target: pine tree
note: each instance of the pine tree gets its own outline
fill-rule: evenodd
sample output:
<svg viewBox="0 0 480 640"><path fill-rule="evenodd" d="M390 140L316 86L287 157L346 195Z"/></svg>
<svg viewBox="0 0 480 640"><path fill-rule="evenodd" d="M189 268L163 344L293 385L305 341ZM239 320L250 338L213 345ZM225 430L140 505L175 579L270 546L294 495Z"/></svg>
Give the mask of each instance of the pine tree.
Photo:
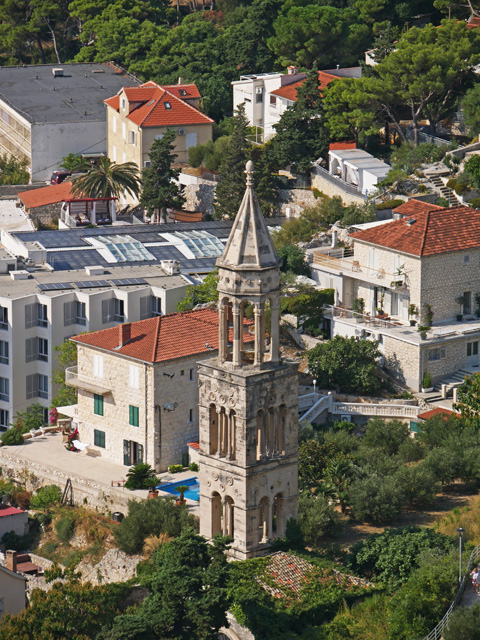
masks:
<svg viewBox="0 0 480 640"><path fill-rule="evenodd" d="M143 170L142 181L143 186L140 201L150 216L160 212L164 222L166 220L166 207L181 208L185 201L181 189L175 181L180 173L180 169L175 169L171 166L176 156L173 152L174 148L175 132L169 129L161 139L156 139L151 146L149 154L151 165Z"/></svg>
<svg viewBox="0 0 480 640"><path fill-rule="evenodd" d="M252 147L251 159L254 163L254 187L262 212L265 217L274 215L276 211L278 202L278 189L274 173L277 169L274 148L272 142L267 142L266 144Z"/></svg>
<svg viewBox="0 0 480 640"><path fill-rule="evenodd" d="M297 91L297 100L293 106L288 107L282 115L280 120L274 127L277 133L273 140L277 165L282 168L290 164L295 172L305 172L309 170L311 163L326 153L328 146L328 136L326 131L322 114L323 109L322 100L319 89L318 71L315 67L307 73L307 77Z"/></svg>
<svg viewBox="0 0 480 640"><path fill-rule="evenodd" d="M246 183L245 166L250 156L250 146L246 138L248 131L248 122L245 112L245 108L242 103L234 113L234 126L229 145L219 168L221 179L216 188L214 207L214 218L219 219L227 218L234 219L237 213L243 197Z"/></svg>

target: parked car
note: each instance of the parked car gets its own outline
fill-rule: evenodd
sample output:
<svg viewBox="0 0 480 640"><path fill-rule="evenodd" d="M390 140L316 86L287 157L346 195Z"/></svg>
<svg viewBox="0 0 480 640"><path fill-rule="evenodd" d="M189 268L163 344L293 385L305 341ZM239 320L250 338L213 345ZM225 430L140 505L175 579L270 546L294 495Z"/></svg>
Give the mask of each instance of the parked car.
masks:
<svg viewBox="0 0 480 640"><path fill-rule="evenodd" d="M71 176L71 172L70 171L62 170L55 170L57 171L53 171L51 176L50 183L52 185L56 185L62 183L67 177Z"/></svg>

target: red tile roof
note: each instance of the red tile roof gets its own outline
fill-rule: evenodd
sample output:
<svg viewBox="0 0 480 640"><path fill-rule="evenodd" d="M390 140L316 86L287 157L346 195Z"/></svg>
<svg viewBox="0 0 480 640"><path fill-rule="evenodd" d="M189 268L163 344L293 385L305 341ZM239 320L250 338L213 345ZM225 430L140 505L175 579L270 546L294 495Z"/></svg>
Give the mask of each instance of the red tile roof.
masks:
<svg viewBox="0 0 480 640"><path fill-rule="evenodd" d="M480 27L480 17L471 17L467 23L466 27L467 29L471 29L475 28Z"/></svg>
<svg viewBox="0 0 480 640"><path fill-rule="evenodd" d="M348 142L334 142L329 144L329 150L341 150L356 149L356 145L355 141L352 141Z"/></svg>
<svg viewBox="0 0 480 640"><path fill-rule="evenodd" d="M420 257L480 247L480 211L469 207L436 208L428 211L417 211L411 219L406 217L376 227L356 232L350 235L355 240L359 240Z"/></svg>
<svg viewBox="0 0 480 640"><path fill-rule="evenodd" d="M188 444L186 445L196 450L199 450L199 442L197 441L193 442L186 443Z"/></svg>
<svg viewBox="0 0 480 640"><path fill-rule="evenodd" d="M219 341L218 320L218 312L209 308L181 313L176 313L131 323L131 329L130 340L118 349L120 333L122 325L79 336L72 338L75 342L99 348L147 362L156 363L186 357L217 350ZM244 342L251 342L255 337L251 334L244 331ZM233 329L229 329L229 339L233 340ZM245 321L246 326L252 323ZM207 343L212 349L206 348Z"/></svg>
<svg viewBox="0 0 480 640"><path fill-rule="evenodd" d="M192 83L193 84L171 85L162 85L162 87L177 97L181 99L195 99L201 97L200 93L196 85ZM186 91L186 95L181 95L182 91Z"/></svg>
<svg viewBox="0 0 480 640"><path fill-rule="evenodd" d="M71 198L71 182L65 181L60 184L48 186L33 190L18 193L18 197L27 209L58 203L63 201L66 199Z"/></svg>
<svg viewBox="0 0 480 640"><path fill-rule="evenodd" d="M427 420L437 415L442 415L446 418L450 417L451 415L455 415L460 418L460 414L448 409L439 407L435 407L435 408L422 413L417 415L418 419Z"/></svg>
<svg viewBox="0 0 480 640"><path fill-rule="evenodd" d="M296 82L283 86L276 90L271 92L272 95L276 95L290 100L295 102L297 98L297 92L298 88L302 85L305 79L303 79ZM318 72L319 83L319 87L320 93L327 87L330 82L334 80L339 78L339 77L329 73L322 71Z"/></svg>
<svg viewBox="0 0 480 640"><path fill-rule="evenodd" d="M443 207L426 202L412 198L395 208L393 211L400 214L407 215L415 215L416 213L435 210L442 209Z"/></svg>
<svg viewBox="0 0 480 640"><path fill-rule="evenodd" d="M12 506L2 505L0 507L0 517L3 517L22 514L26 512L22 510Z"/></svg>
<svg viewBox="0 0 480 640"><path fill-rule="evenodd" d="M127 118L136 124L143 127L161 127L200 124L210 124L215 122L195 107L185 101L189 98L201 97L195 84L181 85L166 88L151 81L137 87L126 87L122 89L130 103L141 103L128 114ZM119 107L119 95L104 101L118 111ZM181 97L179 92L183 89L187 92L187 96ZM165 107L167 102L170 107Z"/></svg>

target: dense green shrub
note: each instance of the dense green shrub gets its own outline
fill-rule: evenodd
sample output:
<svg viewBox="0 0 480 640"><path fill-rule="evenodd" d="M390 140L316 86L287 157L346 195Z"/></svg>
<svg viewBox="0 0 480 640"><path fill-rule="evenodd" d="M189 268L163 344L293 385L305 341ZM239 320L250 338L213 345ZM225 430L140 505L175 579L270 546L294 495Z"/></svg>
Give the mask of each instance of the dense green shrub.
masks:
<svg viewBox="0 0 480 640"><path fill-rule="evenodd" d="M434 502L438 488L436 479L430 468L421 463L414 466L402 466L395 475L396 480L403 493L405 502L411 505L422 506L430 505Z"/></svg>
<svg viewBox="0 0 480 640"><path fill-rule="evenodd" d="M33 509L46 509L57 504L61 501L62 495L61 491L57 485L47 485L41 488L31 497L30 506Z"/></svg>
<svg viewBox="0 0 480 640"><path fill-rule="evenodd" d="M457 182L454 188L455 193L459 195L462 195L470 191L470 189L467 185L463 184Z"/></svg>
<svg viewBox="0 0 480 640"><path fill-rule="evenodd" d="M179 464L175 464L177 465L169 465L168 469L169 473L173 474L178 473L183 471L183 465Z"/></svg>
<svg viewBox="0 0 480 640"><path fill-rule="evenodd" d="M1 436L1 440L3 444L7 446L23 444L24 440L21 431L15 427L11 427L4 432Z"/></svg>
<svg viewBox="0 0 480 640"><path fill-rule="evenodd" d="M443 640L478 640L480 637L480 603L476 603L470 607L461 607L456 610L450 619L447 628L443 633Z"/></svg>
<svg viewBox="0 0 480 640"><path fill-rule="evenodd" d="M141 551L146 537L163 533L173 537L179 535L181 531L187 527L192 527L195 520L184 505L176 505L174 498L159 498L142 502L129 501L128 515L115 530L115 536L118 548L127 553L137 553Z"/></svg>
<svg viewBox="0 0 480 640"><path fill-rule="evenodd" d="M348 566L355 575L360 575L370 580L376 580L383 584L389 591L394 591L406 581L414 569L418 568L418 561L421 553L428 550L436 549L443 552L449 551L452 547L452 540L448 537L431 529L415 527L402 527L394 529L387 529L383 533L370 535L367 539L354 545L351 549L346 561Z"/></svg>
<svg viewBox="0 0 480 640"><path fill-rule="evenodd" d="M68 543L73 536L75 531L75 519L70 515L65 515L55 522L55 529L58 539L64 543Z"/></svg>
<svg viewBox="0 0 480 640"><path fill-rule="evenodd" d="M383 477L377 474L375 474L366 478L355 481L350 487L349 492L349 501L355 519L362 522L383 523L391 522L401 513L403 498L403 492L392 476Z"/></svg>
<svg viewBox="0 0 480 640"><path fill-rule="evenodd" d="M449 188L453 190L454 190L457 185L457 181L455 178L451 178L447 181L446 186Z"/></svg>
<svg viewBox="0 0 480 640"><path fill-rule="evenodd" d="M400 199L393 199L378 203L375 206L377 210L394 209L404 203L404 200Z"/></svg>
<svg viewBox="0 0 480 640"><path fill-rule="evenodd" d="M371 448L379 448L389 455L393 455L397 453L400 447L409 437L409 431L407 426L398 420L386 421L380 418L374 418L368 421L365 435L362 441L362 445Z"/></svg>
<svg viewBox="0 0 480 640"><path fill-rule="evenodd" d="M335 536L338 532L339 528L339 516L332 506L329 505L326 499L321 496L317 497L307 492L303 492L299 498L298 504L299 512L298 519L305 543L310 546L318 545L322 537L326 536L331 537Z"/></svg>
<svg viewBox="0 0 480 640"><path fill-rule="evenodd" d="M198 472L199 470L199 465L195 462L190 462L190 464L188 466L189 470L194 472Z"/></svg>
<svg viewBox="0 0 480 640"><path fill-rule="evenodd" d="M468 201L469 204L473 207L477 209L480 208L480 198L476 197L478 198L473 198Z"/></svg>
<svg viewBox="0 0 480 640"><path fill-rule="evenodd" d="M278 252L279 257L282 261L281 270L283 272L291 272L297 275L310 275L310 270L306 261L306 252L295 244L287 244L279 247Z"/></svg>
<svg viewBox="0 0 480 640"><path fill-rule="evenodd" d="M125 483L125 488L132 490L138 490L147 489L152 485L151 480L155 478L155 472L148 463L138 463L130 468L127 473L127 480Z"/></svg>

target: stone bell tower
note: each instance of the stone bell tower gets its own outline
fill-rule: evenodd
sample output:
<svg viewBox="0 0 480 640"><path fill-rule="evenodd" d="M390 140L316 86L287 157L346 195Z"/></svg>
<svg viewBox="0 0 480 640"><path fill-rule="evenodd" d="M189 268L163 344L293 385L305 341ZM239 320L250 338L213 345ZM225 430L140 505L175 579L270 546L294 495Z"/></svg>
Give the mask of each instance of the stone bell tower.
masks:
<svg viewBox="0 0 480 640"><path fill-rule="evenodd" d="M216 261L219 268L219 356L199 364L200 497L200 532L208 539L221 532L234 538L231 553L235 559L245 559L266 554L272 538L284 536L287 519L297 517L298 473L298 384L296 364L281 361L279 350L279 322L280 262L270 237L253 188L253 163L248 161L246 191L222 256ZM249 327L244 324L244 310L253 307L254 319L254 336L253 347ZM269 312L271 328L268 332L266 325Z"/></svg>

